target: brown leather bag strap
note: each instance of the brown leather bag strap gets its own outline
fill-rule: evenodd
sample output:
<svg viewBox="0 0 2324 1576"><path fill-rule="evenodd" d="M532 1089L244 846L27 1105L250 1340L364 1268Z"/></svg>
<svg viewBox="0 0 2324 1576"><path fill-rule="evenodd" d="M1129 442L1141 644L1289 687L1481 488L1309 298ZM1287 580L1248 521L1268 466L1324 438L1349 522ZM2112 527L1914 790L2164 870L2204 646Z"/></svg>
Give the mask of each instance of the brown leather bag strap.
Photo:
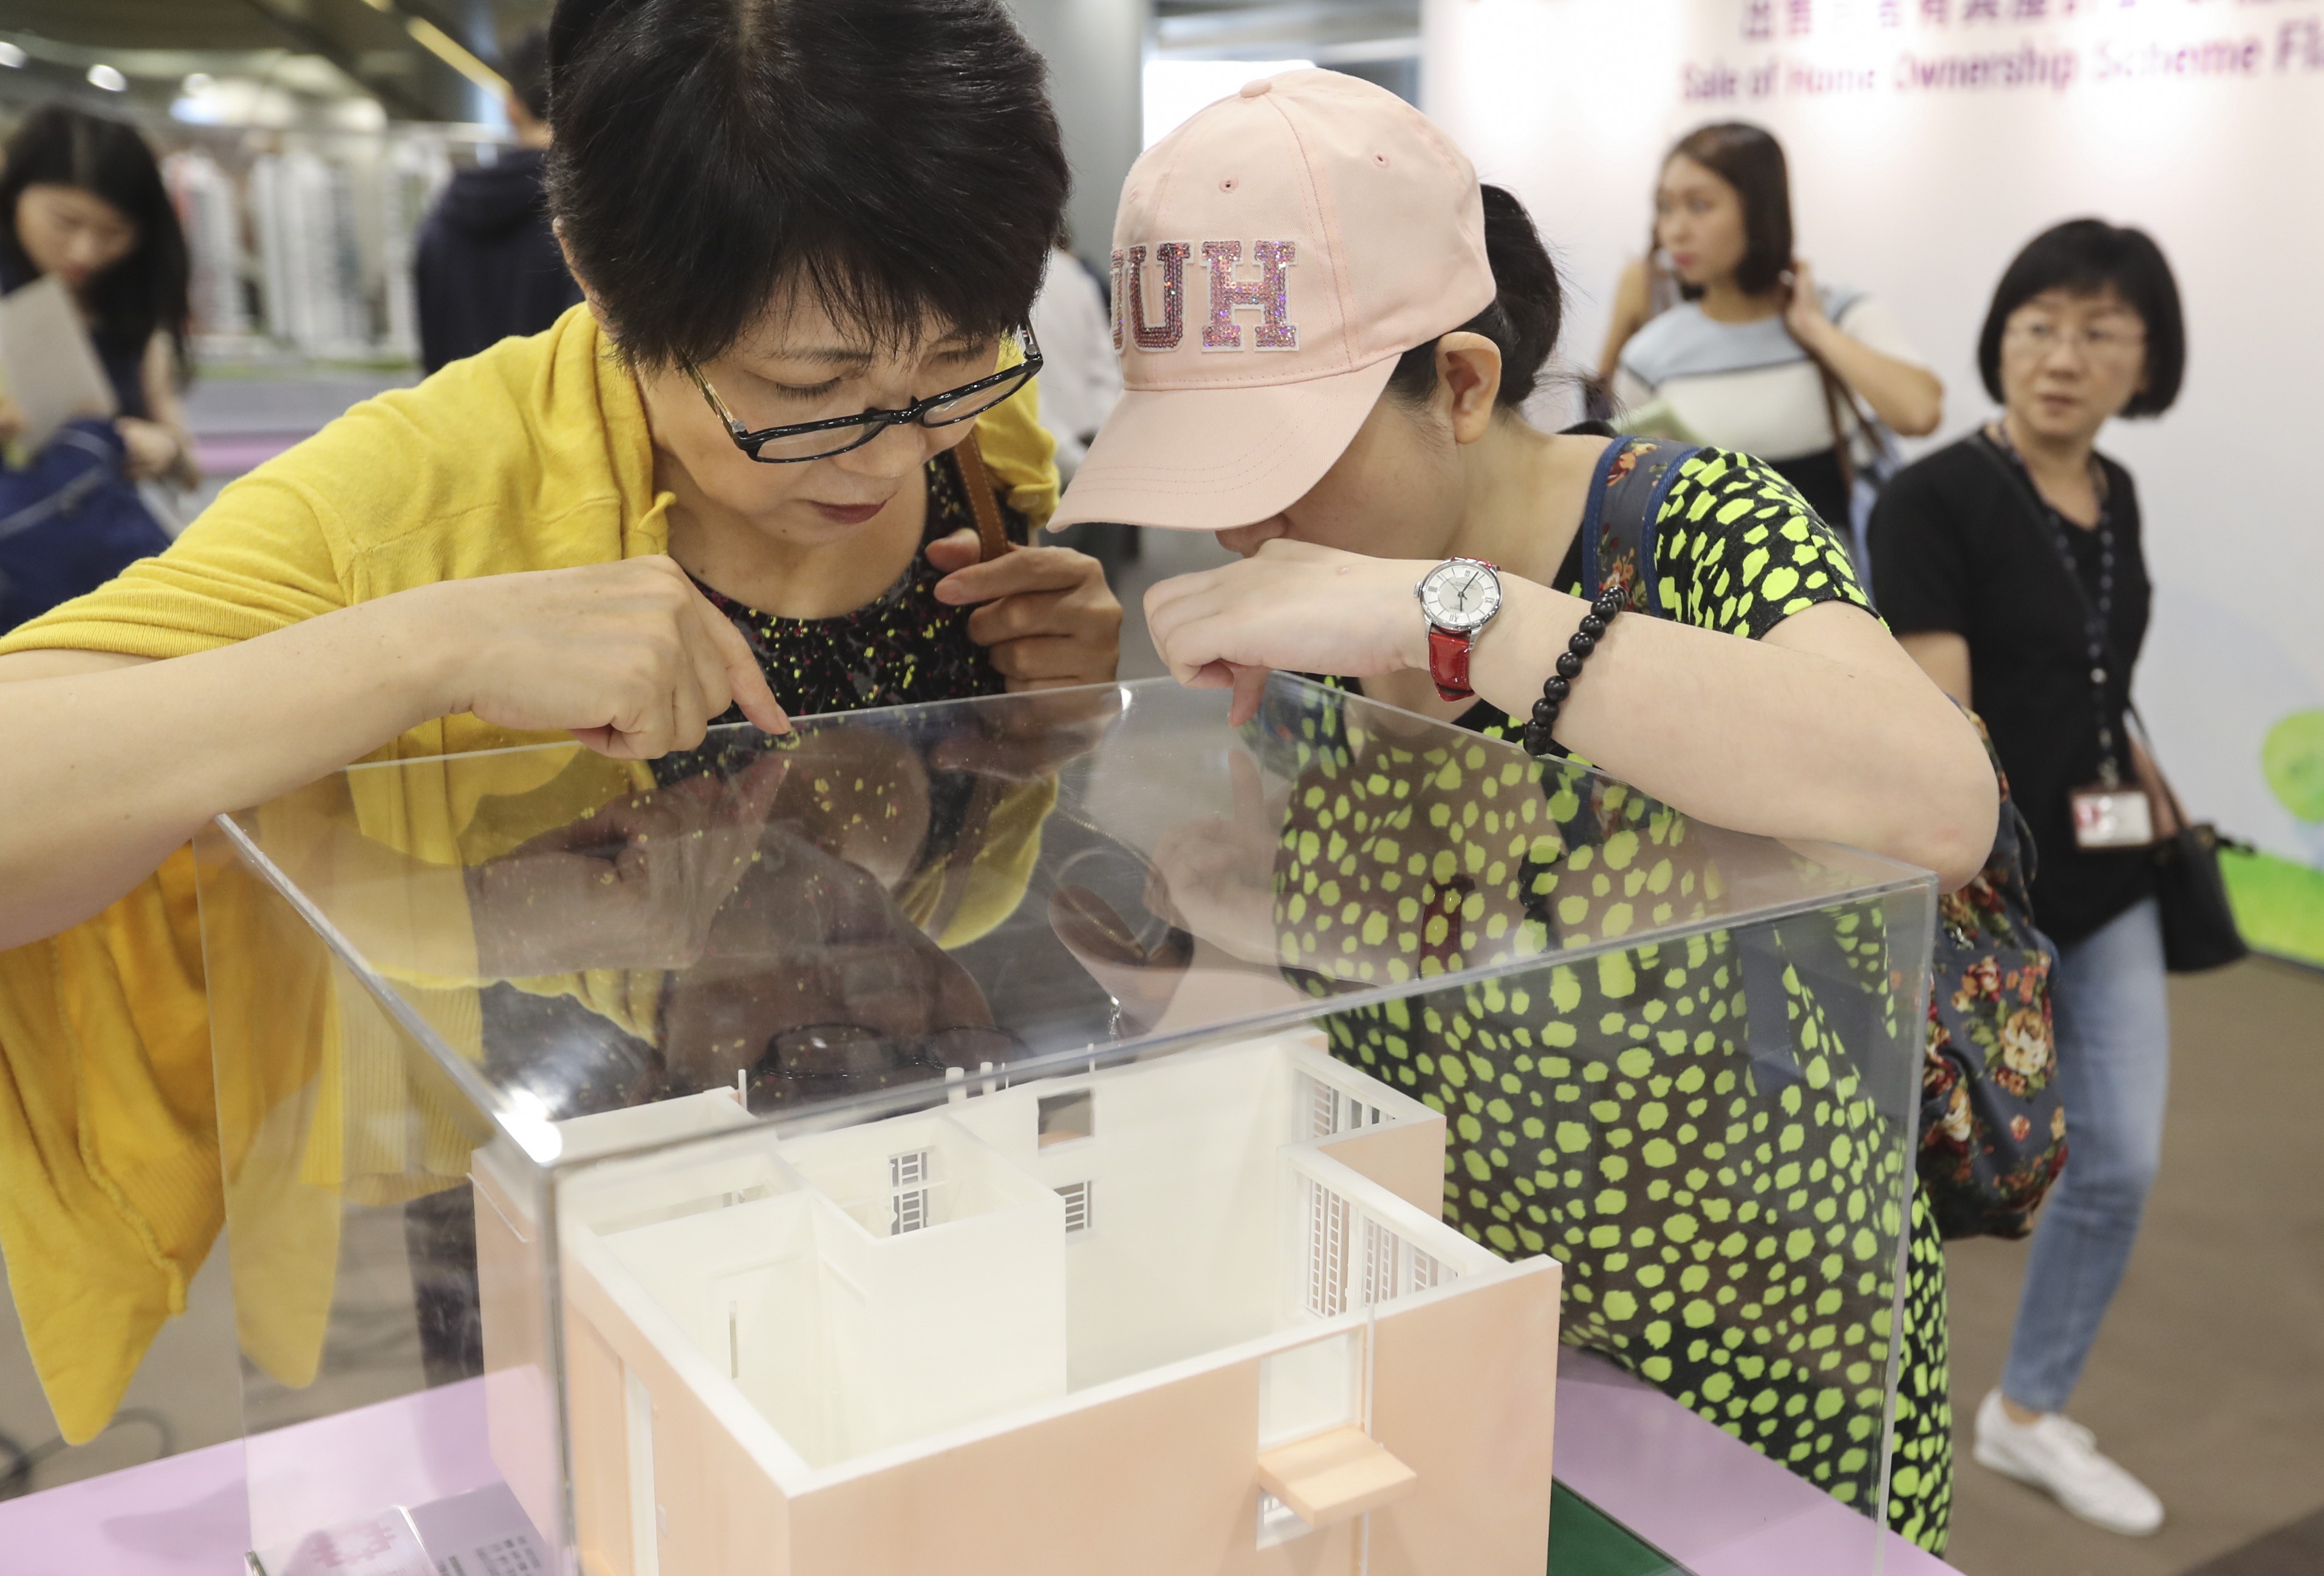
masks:
<svg viewBox="0 0 2324 1576"><path fill-rule="evenodd" d="M1850 391L1821 355L1802 345L1818 372L1824 397L1827 417L1835 437L1832 450L1840 474L1843 495L1852 499L1856 477L1856 467L1851 447L1855 430L1864 424ZM1853 423L1843 423L1843 408Z"/></svg>
<svg viewBox="0 0 2324 1576"><path fill-rule="evenodd" d="M1843 497L1852 499L1858 472L1851 445L1857 433L1871 431L1871 423L1850 388L1824 356L1794 335L1794 341L1814 366L1820 378L1828 420L1833 434L1832 451L1840 475ZM1844 520L1836 523L1845 538L1849 522ZM1787 304L1791 286L1786 284Z"/></svg>
<svg viewBox="0 0 2324 1576"><path fill-rule="evenodd" d="M991 561L1012 550L1013 544L1009 540L992 485L988 475L974 431L952 450L976 521L981 549L980 561Z"/></svg>
<svg viewBox="0 0 2324 1576"><path fill-rule="evenodd" d="M2135 704L2126 703L2126 715L2134 732L2134 737L2145 756L2156 785L2160 787L2163 798L2178 825L2187 828L2194 825L2161 766L2149 732ZM2135 781L2137 775L2135 769L2131 774Z"/></svg>

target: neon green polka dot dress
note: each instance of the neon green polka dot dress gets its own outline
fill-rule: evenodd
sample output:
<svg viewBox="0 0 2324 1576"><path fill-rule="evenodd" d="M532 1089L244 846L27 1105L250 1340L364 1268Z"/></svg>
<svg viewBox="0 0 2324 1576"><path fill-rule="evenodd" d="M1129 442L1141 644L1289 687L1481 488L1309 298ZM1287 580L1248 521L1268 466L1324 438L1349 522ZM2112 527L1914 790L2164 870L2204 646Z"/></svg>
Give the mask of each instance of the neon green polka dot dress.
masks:
<svg viewBox="0 0 2324 1576"><path fill-rule="evenodd" d="M1333 1050L1447 1116L1446 1221L1505 1254L1550 1253L1566 1266L1565 1341L1609 1355L1708 1419L1868 1514L1878 1488L1887 1370L1896 1360L1900 1380L1886 1511L1890 1525L1932 1551L1942 1548L1950 1493L1941 1250L1914 1185L1896 1077L1881 1082L1879 1060L1917 1046L1893 1000L1882 908L1870 900L1734 932L1718 928L1328 1018ZM1289 740L1296 787L1277 872L1277 924L1286 969L1317 996L1676 926L1723 911L1722 834L1566 762L1518 763L1481 749L1416 752L1335 711ZM1686 465L1665 502L1658 537L1664 604L1683 622L1752 639L1816 602L1866 603L1837 538L1774 470L1742 455L1707 450ZM1515 740L1524 723L1480 705L1461 721L1475 732ZM1907 1260L1902 1344L1895 1330L1899 1255Z"/></svg>

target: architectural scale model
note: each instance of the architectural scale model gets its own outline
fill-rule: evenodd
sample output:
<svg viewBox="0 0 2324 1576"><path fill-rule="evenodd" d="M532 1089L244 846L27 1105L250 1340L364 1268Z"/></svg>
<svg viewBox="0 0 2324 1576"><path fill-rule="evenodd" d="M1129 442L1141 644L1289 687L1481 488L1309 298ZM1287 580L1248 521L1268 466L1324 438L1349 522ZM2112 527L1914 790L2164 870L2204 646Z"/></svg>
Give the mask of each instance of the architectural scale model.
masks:
<svg viewBox="0 0 2324 1576"><path fill-rule="evenodd" d="M671 1151L586 1170L565 1184L558 1207L573 1503L588 1576L1313 1576L1325 1572L1539 1576L1548 1528L1559 1269L1545 1257L1509 1264L1441 1223L1444 1119L1323 1054L1311 1036L1280 1036L1016 1085L880 1121L779 1139L723 1092L562 1123L567 1155L702 1134ZM547 1435L538 1256L518 1193L479 1166L476 1212L495 1458L538 1523L556 1524L558 1453Z"/></svg>

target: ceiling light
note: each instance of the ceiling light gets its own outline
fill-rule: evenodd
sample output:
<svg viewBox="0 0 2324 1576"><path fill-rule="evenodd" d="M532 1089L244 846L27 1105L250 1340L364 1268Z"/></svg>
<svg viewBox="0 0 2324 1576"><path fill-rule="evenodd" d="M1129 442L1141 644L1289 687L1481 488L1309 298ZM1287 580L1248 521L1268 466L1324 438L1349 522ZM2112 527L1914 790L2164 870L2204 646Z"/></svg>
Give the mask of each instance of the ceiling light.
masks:
<svg viewBox="0 0 2324 1576"><path fill-rule="evenodd" d="M87 73L87 81L98 88L110 92L124 92L128 85L125 77L113 66L100 62L90 67Z"/></svg>
<svg viewBox="0 0 2324 1576"><path fill-rule="evenodd" d="M406 31L420 44L465 77L489 92L505 94L511 91L505 79L453 38L424 19L415 17L406 20Z"/></svg>
<svg viewBox="0 0 2324 1576"><path fill-rule="evenodd" d="M19 69L25 65L28 58L24 51L14 43L0 40L0 68Z"/></svg>
<svg viewBox="0 0 2324 1576"><path fill-rule="evenodd" d="M208 73L194 72L185 77L181 84L181 92L188 97L196 97L211 92L216 87L215 80Z"/></svg>

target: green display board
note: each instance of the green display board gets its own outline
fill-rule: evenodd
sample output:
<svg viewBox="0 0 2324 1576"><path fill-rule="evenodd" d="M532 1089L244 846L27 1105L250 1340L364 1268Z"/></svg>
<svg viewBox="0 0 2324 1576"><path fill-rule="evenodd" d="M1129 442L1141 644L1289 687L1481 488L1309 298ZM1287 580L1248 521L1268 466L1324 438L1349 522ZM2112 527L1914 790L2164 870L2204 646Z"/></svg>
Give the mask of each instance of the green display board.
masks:
<svg viewBox="0 0 2324 1576"><path fill-rule="evenodd" d="M2294 860L2256 851L2250 853L2225 853L2221 863L2238 923L2247 942L2257 950L2324 967L2324 871ZM2324 708L2311 708L2283 715L2268 732L2261 753L2261 772L2276 800L2297 819L2310 825L2324 825Z"/></svg>
<svg viewBox="0 0 2324 1576"><path fill-rule="evenodd" d="M2266 853L2224 851L2221 856L2221 867L2240 929L2248 944L2257 950L2310 964L2324 966L2324 871Z"/></svg>

